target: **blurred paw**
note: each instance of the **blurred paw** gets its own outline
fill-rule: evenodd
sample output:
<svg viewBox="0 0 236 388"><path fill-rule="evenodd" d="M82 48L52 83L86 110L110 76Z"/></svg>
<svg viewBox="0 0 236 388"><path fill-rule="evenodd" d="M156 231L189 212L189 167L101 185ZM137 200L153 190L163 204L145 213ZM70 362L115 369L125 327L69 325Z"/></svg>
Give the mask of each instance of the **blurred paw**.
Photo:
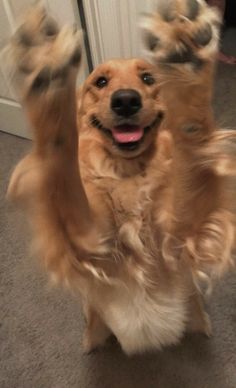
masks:
<svg viewBox="0 0 236 388"><path fill-rule="evenodd" d="M39 6L34 9L30 10L24 22L17 30L12 38L8 48L14 68L14 75L13 80L22 98L32 94L39 95L49 90L65 87L72 75L74 80L81 61L81 33L73 27L64 26L60 28L54 19L47 15L46 10Z"/></svg>
<svg viewBox="0 0 236 388"><path fill-rule="evenodd" d="M217 10L208 6L204 0L157 0L156 12L146 15L143 19L141 26L143 33L144 44L153 62L157 64L168 65L168 67L179 68L184 66L193 71L198 71L205 63L214 59L218 50L219 30L221 21Z"/></svg>

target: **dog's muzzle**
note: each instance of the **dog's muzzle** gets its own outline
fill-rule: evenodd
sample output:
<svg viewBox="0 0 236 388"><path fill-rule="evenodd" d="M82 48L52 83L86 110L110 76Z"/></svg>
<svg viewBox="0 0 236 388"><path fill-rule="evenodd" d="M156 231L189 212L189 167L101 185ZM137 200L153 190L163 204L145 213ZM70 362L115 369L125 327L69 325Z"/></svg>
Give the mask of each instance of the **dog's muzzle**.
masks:
<svg viewBox="0 0 236 388"><path fill-rule="evenodd" d="M114 113L120 117L127 118L137 113L142 107L142 101L141 96L136 90L132 89L119 89L112 94L111 101L111 109Z"/></svg>

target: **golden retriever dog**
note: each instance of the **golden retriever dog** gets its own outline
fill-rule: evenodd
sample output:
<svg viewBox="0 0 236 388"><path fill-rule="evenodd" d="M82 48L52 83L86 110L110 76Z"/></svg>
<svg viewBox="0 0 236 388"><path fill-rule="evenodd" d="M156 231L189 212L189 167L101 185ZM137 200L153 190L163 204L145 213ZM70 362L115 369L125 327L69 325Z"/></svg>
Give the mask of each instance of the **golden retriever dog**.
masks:
<svg viewBox="0 0 236 388"><path fill-rule="evenodd" d="M103 344L110 335L114 334L125 353L130 354L159 349L164 346L178 343L186 332L200 332L211 335L211 324L203 305L203 293L231 265L234 242L233 178L236 170L236 133L217 129L211 109L212 85L220 22L217 12L202 0L168 1L159 0L156 13L146 16L142 23L143 38L153 64L140 59L112 60L97 67L77 93L76 76L81 60L80 34L73 28L66 27L60 28L40 7L31 12L11 40L9 51L15 66L15 79L26 115L33 129L33 149L14 169L7 196L23 203L33 230L35 250L54 279L76 289L80 295L87 323L83 344L85 350L89 351Z"/></svg>

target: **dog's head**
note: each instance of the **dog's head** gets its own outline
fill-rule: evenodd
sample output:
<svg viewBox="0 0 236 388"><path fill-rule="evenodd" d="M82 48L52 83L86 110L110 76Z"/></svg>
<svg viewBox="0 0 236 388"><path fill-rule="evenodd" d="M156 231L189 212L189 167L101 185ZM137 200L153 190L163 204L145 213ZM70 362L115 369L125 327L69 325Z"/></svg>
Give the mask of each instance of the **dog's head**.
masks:
<svg viewBox="0 0 236 388"><path fill-rule="evenodd" d="M83 120L86 120L86 125L98 134L102 139L104 146L114 154L119 155L125 158L133 158L143 153L154 142L159 125L163 116L163 108L159 100L158 95L159 89L155 74L155 68L144 60L134 59L129 60L113 60L99 66L92 73L85 82L82 93L81 102L81 109Z"/></svg>

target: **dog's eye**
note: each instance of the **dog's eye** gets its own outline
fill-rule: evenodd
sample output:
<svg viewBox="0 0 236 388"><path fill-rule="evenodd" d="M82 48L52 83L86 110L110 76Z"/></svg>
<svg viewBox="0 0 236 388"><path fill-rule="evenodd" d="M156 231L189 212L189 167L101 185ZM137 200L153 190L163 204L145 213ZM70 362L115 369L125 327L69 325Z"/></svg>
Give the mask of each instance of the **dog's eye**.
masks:
<svg viewBox="0 0 236 388"><path fill-rule="evenodd" d="M104 77L99 77L96 81L95 85L96 85L97 88L101 88L105 87L108 83L108 80Z"/></svg>
<svg viewBox="0 0 236 388"><path fill-rule="evenodd" d="M153 76L149 73L143 73L141 76L142 81L146 84L149 85L153 85L155 82L155 80Z"/></svg>

